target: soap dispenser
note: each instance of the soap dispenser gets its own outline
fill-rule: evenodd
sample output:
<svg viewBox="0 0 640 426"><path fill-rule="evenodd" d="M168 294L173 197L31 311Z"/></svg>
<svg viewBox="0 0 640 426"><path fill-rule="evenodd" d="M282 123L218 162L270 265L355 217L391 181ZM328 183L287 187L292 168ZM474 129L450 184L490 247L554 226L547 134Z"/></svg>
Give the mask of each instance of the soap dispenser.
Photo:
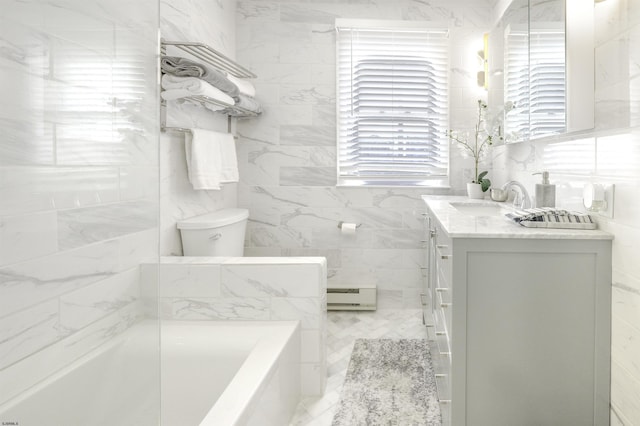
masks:
<svg viewBox="0 0 640 426"><path fill-rule="evenodd" d="M541 174L542 176L542 182L535 185L535 207L555 207L555 199L556 185L550 184L549 177L549 171L544 171L540 173L534 173L534 175Z"/></svg>

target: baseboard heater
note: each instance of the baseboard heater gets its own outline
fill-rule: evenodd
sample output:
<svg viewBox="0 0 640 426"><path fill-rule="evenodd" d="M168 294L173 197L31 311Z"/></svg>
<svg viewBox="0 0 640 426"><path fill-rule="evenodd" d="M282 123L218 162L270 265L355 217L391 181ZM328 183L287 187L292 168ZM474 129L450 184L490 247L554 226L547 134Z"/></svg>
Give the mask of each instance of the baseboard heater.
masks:
<svg viewBox="0 0 640 426"><path fill-rule="evenodd" d="M377 301L376 300L376 285L358 285L356 286L343 286L327 288L327 310L376 310Z"/></svg>

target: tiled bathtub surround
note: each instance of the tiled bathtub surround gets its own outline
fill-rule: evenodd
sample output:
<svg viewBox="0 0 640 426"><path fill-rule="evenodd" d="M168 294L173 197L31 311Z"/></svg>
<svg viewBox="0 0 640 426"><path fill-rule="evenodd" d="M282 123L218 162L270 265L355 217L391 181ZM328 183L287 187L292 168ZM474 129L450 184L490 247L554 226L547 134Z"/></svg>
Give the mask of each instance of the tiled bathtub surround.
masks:
<svg viewBox="0 0 640 426"><path fill-rule="evenodd" d="M419 195L463 191L471 173L472 162L452 149L452 189L368 188L336 187L336 132L335 37L334 22L336 18L357 18L428 21L450 28L451 56L450 98L451 128L463 130L472 128L478 97L485 96L476 84L477 53L490 19L491 7L488 1L437 0L428 2L411 0L319 1L281 1L239 0L237 8L237 59L259 75L255 82L260 102L265 106L265 113L258 118L238 122L240 182L238 196L238 204L249 209L251 214L247 232L246 254L260 256L318 255L328 257L329 285L377 284L380 308L418 308L422 260L420 215L423 210ZM340 221L362 223L355 236L342 236L337 226Z"/></svg>
<svg viewBox="0 0 640 426"><path fill-rule="evenodd" d="M301 387L303 395L320 395L324 389L326 378L326 259L318 257L254 258L192 257L163 257L160 264L142 264L141 269L141 282L147 308L152 310L158 305L161 319L214 321L219 320L299 320L301 325ZM159 295L155 291L158 270L160 284Z"/></svg>
<svg viewBox="0 0 640 426"><path fill-rule="evenodd" d="M139 261L157 256L158 175L157 146L157 97L156 78L158 11L157 1L141 0L132 5L121 0L87 2L82 0L24 1L4 0L0 20L0 93L0 127L0 322L0 404L129 327L141 317L137 272Z"/></svg>
<svg viewBox="0 0 640 426"><path fill-rule="evenodd" d="M638 224L640 176L640 60L640 3L634 0L609 0L595 4L596 46L595 54L596 66L596 121L594 130L565 141L543 141L518 144L495 150L493 181L499 185L510 179L518 179L530 189L540 179L530 173L545 170L550 170L552 183L557 185L557 206L582 209L582 188L585 182L612 183L616 185L613 219L598 217L600 228L613 234L613 267L611 424L616 425L628 425L640 423L640 300L640 266L638 262L638 253L640 249L640 228Z"/></svg>

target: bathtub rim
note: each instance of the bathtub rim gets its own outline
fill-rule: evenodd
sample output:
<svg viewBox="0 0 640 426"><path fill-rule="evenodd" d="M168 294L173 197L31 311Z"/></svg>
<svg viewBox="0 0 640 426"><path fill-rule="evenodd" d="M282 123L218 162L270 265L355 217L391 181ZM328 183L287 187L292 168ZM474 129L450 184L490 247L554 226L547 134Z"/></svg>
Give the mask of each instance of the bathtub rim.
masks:
<svg viewBox="0 0 640 426"><path fill-rule="evenodd" d="M263 390L278 367L278 360L288 344L297 337L300 343L301 328L300 321L296 320L284 321L221 321L220 323L232 324L239 326L258 326L272 329L271 333L260 337L258 342L245 360L232 380L198 426L240 425L245 423L251 415L260 397ZM201 321L183 321L186 322L201 323ZM300 347L295 351L300 354ZM238 398L239 394L243 398Z"/></svg>

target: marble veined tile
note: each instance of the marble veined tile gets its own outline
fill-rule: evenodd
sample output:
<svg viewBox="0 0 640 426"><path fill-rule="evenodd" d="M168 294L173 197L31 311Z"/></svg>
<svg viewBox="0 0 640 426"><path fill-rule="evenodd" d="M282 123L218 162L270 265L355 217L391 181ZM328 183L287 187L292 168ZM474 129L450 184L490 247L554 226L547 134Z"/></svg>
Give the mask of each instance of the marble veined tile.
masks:
<svg viewBox="0 0 640 426"><path fill-rule="evenodd" d="M312 106L312 124L315 126L328 126L335 129L336 123L336 109L335 102L329 104L323 104L321 105L317 104Z"/></svg>
<svg viewBox="0 0 640 426"><path fill-rule="evenodd" d="M154 202L140 201L135 201L108 205L69 210L58 212L58 236L60 249L70 249L100 241L146 230L157 226L157 206Z"/></svg>
<svg viewBox="0 0 640 426"><path fill-rule="evenodd" d="M319 265L266 265L226 264L222 266L221 281L221 289L223 297L316 297L320 296L322 289L319 282Z"/></svg>
<svg viewBox="0 0 640 426"><path fill-rule="evenodd" d="M0 67L5 73L9 70L20 72L28 72L34 76L43 77L49 76L50 68L51 50L50 37L36 30L32 27L16 21L4 15L0 19L0 37L3 41L4 48L0 54ZM37 20L37 17L32 15L32 20Z"/></svg>
<svg viewBox="0 0 640 426"><path fill-rule="evenodd" d="M285 186L331 186L336 184L336 172L335 167L280 167L280 185Z"/></svg>
<svg viewBox="0 0 640 426"><path fill-rule="evenodd" d="M341 266L341 250L337 249L330 249L308 248L289 248L287 249L282 249L282 256L290 257L291 256L301 256L305 257L310 256L320 256L326 258L327 262L327 267L332 268L336 268Z"/></svg>
<svg viewBox="0 0 640 426"><path fill-rule="evenodd" d="M119 178L120 200L132 200L144 198L151 199L156 199L158 196L158 187L157 183L158 175L158 167L151 166L149 167L127 167L119 168Z"/></svg>
<svg viewBox="0 0 640 426"><path fill-rule="evenodd" d="M178 1L161 0L160 5L160 30L166 40L196 40L208 44L234 60L235 57L235 42L234 31L236 6L235 2L217 1L182 0ZM207 19L194 19L194 17L207 17Z"/></svg>
<svg viewBox="0 0 640 426"><path fill-rule="evenodd" d="M280 145L287 145L320 146L336 147L336 140L335 127L331 126L307 125L288 125L280 127Z"/></svg>
<svg viewBox="0 0 640 426"><path fill-rule="evenodd" d="M214 299L208 298L180 298L170 299L171 307L171 314L173 319L190 320L269 320L269 314L268 299L242 297L244 298L218 298Z"/></svg>
<svg viewBox="0 0 640 426"><path fill-rule="evenodd" d="M327 104L333 103L335 99L335 88L328 85L319 85L315 86L303 85L296 85L284 84L280 86L280 104L300 104L304 105Z"/></svg>
<svg viewBox="0 0 640 426"><path fill-rule="evenodd" d="M222 295L220 286L221 278L221 264L161 264L159 281L160 289L160 297L171 297L175 298L186 297L208 298L219 297Z"/></svg>
<svg viewBox="0 0 640 426"><path fill-rule="evenodd" d="M640 354L640 328L634 326L618 316L614 314L612 318L611 354L612 360L618 363L636 379L640 380L640 358L636 355Z"/></svg>
<svg viewBox="0 0 640 426"><path fill-rule="evenodd" d="M372 202L374 206L390 209L413 209L420 208L424 210L424 206L421 197L424 193L424 189L382 189L371 188L367 189L372 193L373 200Z"/></svg>
<svg viewBox="0 0 640 426"><path fill-rule="evenodd" d="M310 247L323 249L330 248L370 248L373 241L374 235L381 231L377 230L367 229L358 229L354 235L343 235L337 227L328 229L324 228L316 228L311 230L312 236L312 243Z"/></svg>
<svg viewBox="0 0 640 426"><path fill-rule="evenodd" d="M248 46L239 46L239 50L242 51L246 48L260 44L264 42L276 46L289 40L295 40L299 43L312 43L312 36L310 27L306 23L286 22L281 20L277 22L261 22L256 25L250 25L245 29L249 33Z"/></svg>
<svg viewBox="0 0 640 426"><path fill-rule="evenodd" d="M3 138L0 144L0 166L23 165L47 165L53 163L53 138L54 132L52 124L38 120L38 115L42 115L35 111L30 111L27 109L22 115L26 115L32 113L31 119L23 118L18 119L0 118L0 125L3 130Z"/></svg>
<svg viewBox="0 0 640 426"><path fill-rule="evenodd" d="M0 217L0 266L2 266L54 253L58 250L57 233L57 220L55 211L46 211L44 212L25 215L5 217Z"/></svg>
<svg viewBox="0 0 640 426"><path fill-rule="evenodd" d="M302 330L320 329L322 325L321 321L326 312L322 313L321 301L317 298L295 298L271 297L270 320L300 320Z"/></svg>
<svg viewBox="0 0 640 426"><path fill-rule="evenodd" d="M121 271L136 267L140 264L146 262L158 262L158 241L159 237L157 228L154 227L147 230L126 235L117 239L118 245L118 253L119 263L118 270Z"/></svg>
<svg viewBox="0 0 640 426"><path fill-rule="evenodd" d="M631 376L629 372L622 366L614 360L611 366L611 404L613 408L624 420L624 424L634 424L629 419L635 419L640 418L640 380L636 377Z"/></svg>
<svg viewBox="0 0 640 426"><path fill-rule="evenodd" d="M343 191L335 187L327 186L322 187L304 186L253 186L248 188L250 200L250 210L257 209L262 209L266 207L280 210L282 212L289 211L293 208L304 207L345 207L351 205L367 205L366 201L361 204L355 200L361 191L357 192L351 197Z"/></svg>
<svg viewBox="0 0 640 426"><path fill-rule="evenodd" d="M367 268L401 268L403 263L403 254L404 250L390 249L342 249L341 264L345 267L350 267L357 266Z"/></svg>
<svg viewBox="0 0 640 426"><path fill-rule="evenodd" d="M64 295L60 297L60 327L68 334L86 326L99 319L119 310L135 301L139 296L139 269L134 268Z"/></svg>
<svg viewBox="0 0 640 426"><path fill-rule="evenodd" d="M311 43L303 44L292 41L284 42L283 40L279 54L279 60L281 63L304 64L309 64L313 66L317 64L324 65L334 65L336 60L335 57L335 46ZM317 104L328 103L335 99L335 92L331 95L327 88L325 97L323 92L316 94L310 88L308 92L302 92L308 100L311 96L317 97L323 101L314 102Z"/></svg>
<svg viewBox="0 0 640 426"><path fill-rule="evenodd" d="M311 76L313 68L305 64L291 64L269 63L264 63L262 64L256 65L256 72L258 75L258 80L254 81L254 83L267 84L280 84L284 83L293 84L307 84L311 83ZM278 97L272 100L277 101Z"/></svg>
<svg viewBox="0 0 640 426"><path fill-rule="evenodd" d="M59 339L58 306L57 300L52 300L18 312L0 319L0 370L14 363Z"/></svg>
<svg viewBox="0 0 640 426"><path fill-rule="evenodd" d="M305 5L282 4L280 8L280 20L284 22L316 23L333 24L339 15L327 12L318 7Z"/></svg>
<svg viewBox="0 0 640 426"><path fill-rule="evenodd" d="M395 211L384 210L377 208L364 208L296 208L292 211L288 210L282 210L282 223L290 226L299 227L322 227L326 228L337 227L341 221L359 224L358 230L363 230L367 228L399 228L403 227L402 214Z"/></svg>
<svg viewBox="0 0 640 426"><path fill-rule="evenodd" d="M118 242L113 240L32 260L9 266L0 269L0 311L7 315L11 313L82 287L110 276L118 271Z"/></svg>
<svg viewBox="0 0 640 426"><path fill-rule="evenodd" d="M420 239L422 238L421 234L416 232L415 230L395 229L383 229L377 231L373 237L373 248L388 248L411 249L416 249L421 247Z"/></svg>
<svg viewBox="0 0 640 426"><path fill-rule="evenodd" d="M283 209L282 212L280 224L292 227L303 228L326 228L337 227L341 216L334 213L336 212L329 212L325 209L309 208L301 208L297 207L293 210Z"/></svg>
<svg viewBox="0 0 640 426"><path fill-rule="evenodd" d="M237 11L236 13L237 19L255 21L279 21L279 5L275 2L257 2L239 1L237 7Z"/></svg>
<svg viewBox="0 0 640 426"><path fill-rule="evenodd" d="M247 246L254 247L267 247L294 248L298 248L311 247L311 231L308 229L298 229L285 226L275 226L264 224L256 223L249 221L247 228Z"/></svg>
<svg viewBox="0 0 640 426"><path fill-rule="evenodd" d="M81 207L104 203L110 203L118 200L118 191L119 177L117 168L95 167L87 168L15 167L0 167L0 197L3 201L0 205L0 215L15 215L54 209L64 209Z"/></svg>

